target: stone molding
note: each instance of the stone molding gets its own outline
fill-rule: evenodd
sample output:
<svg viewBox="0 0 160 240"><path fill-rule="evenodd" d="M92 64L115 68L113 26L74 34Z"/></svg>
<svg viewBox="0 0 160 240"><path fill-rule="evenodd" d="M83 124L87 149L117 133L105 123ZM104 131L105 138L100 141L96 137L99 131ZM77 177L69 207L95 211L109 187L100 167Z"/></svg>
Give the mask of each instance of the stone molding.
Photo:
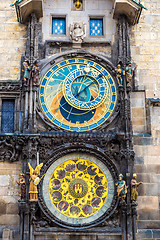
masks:
<svg viewBox="0 0 160 240"><path fill-rule="evenodd" d="M43 17L43 11L42 4L42 0L24 0L22 1L17 4L16 5L17 16L18 22L23 23L27 22L29 16L33 13L35 13L36 17L38 18Z"/></svg>
<svg viewBox="0 0 160 240"><path fill-rule="evenodd" d="M114 19L119 18L120 15L124 15L126 16L129 23L129 24L134 25L138 23L142 9L142 6L131 0L114 0L114 4L113 17Z"/></svg>

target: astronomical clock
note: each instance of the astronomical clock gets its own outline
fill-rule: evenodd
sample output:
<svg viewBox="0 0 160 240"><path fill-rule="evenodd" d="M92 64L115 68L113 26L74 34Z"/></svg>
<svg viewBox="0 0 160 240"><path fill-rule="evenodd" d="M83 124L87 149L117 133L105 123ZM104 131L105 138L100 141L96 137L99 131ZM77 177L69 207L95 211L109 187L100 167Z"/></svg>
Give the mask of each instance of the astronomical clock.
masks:
<svg viewBox="0 0 160 240"><path fill-rule="evenodd" d="M130 105L130 94L134 87L134 72L131 66L131 55L129 34L130 30L130 25L134 25L139 19L143 5L135 1L125 1L122 8L120 1L102 0L97 1L91 6L91 1L52 1L32 0L28 1L18 0L11 4L16 7L17 18L19 23L26 24L27 28L21 29L26 31L26 48L21 58L21 73L15 76L15 80L8 83L0 83L0 88L2 92L2 115L6 116L7 121L3 120L4 130L1 137L1 144L3 148L1 161L22 161L22 172L21 177L25 176L25 186L21 186L21 198L18 202L20 220L19 233L19 240L66 239L116 239L136 239L136 205L131 200L129 187L134 167L134 155L132 139L132 127ZM117 190L116 184L120 173L124 175L124 181L119 181L121 192ZM5 130L9 118L8 113L15 130ZM21 76L18 82L17 76ZM127 189L129 193L125 197Z"/></svg>
<svg viewBox="0 0 160 240"><path fill-rule="evenodd" d="M84 58L72 58L60 61L52 66L47 71L44 75L41 82L39 90L39 98L40 104L44 115L49 119L50 123L58 127L67 131L83 132L88 131L95 129L105 123L112 115L114 111L116 105L117 99L117 89L115 81L109 71L105 67L98 63L94 61L88 60Z"/></svg>
<svg viewBox="0 0 160 240"><path fill-rule="evenodd" d="M88 146L81 143L82 139L79 139L79 147L74 147L75 143L71 136L68 147L60 145L60 154L53 151L53 155L48 161L43 170L44 177L39 186L39 203L44 214L51 220L62 226L76 229L90 227L100 223L111 216L116 206L115 185L114 181L117 173L116 167L109 157L107 158L103 152L91 150L92 140ZM118 87L116 79L113 75L111 66L105 61L100 62L94 60L95 56L90 58L80 56L73 57L63 57L55 61L51 60L42 66L42 76L39 88L39 102L41 110L41 117L55 130L63 133L65 138L65 133L77 133L77 139L79 138L79 134L94 133L98 130L101 134L101 128L105 123L113 120L115 116L115 111L118 100Z"/></svg>

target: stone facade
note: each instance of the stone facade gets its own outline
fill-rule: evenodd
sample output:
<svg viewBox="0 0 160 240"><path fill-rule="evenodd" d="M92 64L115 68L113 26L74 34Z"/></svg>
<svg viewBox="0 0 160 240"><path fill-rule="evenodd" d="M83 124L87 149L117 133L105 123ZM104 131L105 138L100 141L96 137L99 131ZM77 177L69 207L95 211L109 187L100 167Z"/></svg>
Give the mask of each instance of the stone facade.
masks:
<svg viewBox="0 0 160 240"><path fill-rule="evenodd" d="M135 155L135 170L139 181L143 181L143 185L139 187L137 228L138 227L137 240L148 239L160 240L160 156L160 107L154 104L149 100L152 98L159 98L160 94L160 40L160 5L159 0L149 1L151 0L145 0L145 5L149 10L143 10L138 24L130 27L131 47L131 51L132 61L137 64L135 80L135 90L131 94L131 110L133 129L133 140ZM17 20L15 9L10 7L11 0L1 0L0 9L0 18L1 22L0 35L0 81L20 81L21 57L25 52L27 29L27 25L18 23ZM66 5L66 1L54 1L54 8L52 0L44 0L44 17L39 20L42 24L43 42L48 41L45 51L46 57L72 49L72 44L69 35L69 24L77 20L77 18L81 18L81 12L71 12L71 5ZM19 224L18 207L17 203L19 187L16 183L18 176L22 169L22 163L19 161L15 163L0 162L0 238L4 239L2 236L3 229L9 229L13 230L13 239L18 239L17 233ZM87 34L84 45L82 43L82 49L100 53L111 59L113 54L116 50L114 47L116 43L116 28L117 20L113 20L112 15L113 2L101 0L96 1L86 0L84 7L87 11L81 21L88 22L88 16L96 16L98 10L98 15L105 16L107 24L105 27L105 34L104 38L94 38L95 43L92 42ZM57 16L67 15L67 31L68 35L62 39L55 39L51 34L51 18L55 13L55 7ZM91 239L89 240L120 239L117 234L117 238L101 234L103 236L81 236L82 240ZM64 238L66 240L71 239L69 235L63 236L59 233L51 236L46 239L51 239L60 240ZM55 41L59 42L54 48L50 41ZM39 237L37 235L35 239L44 239L44 236Z"/></svg>
<svg viewBox="0 0 160 240"><path fill-rule="evenodd" d="M142 13L139 23L131 28L131 43L132 59L137 63L136 82L135 81L137 92L132 93L132 100L131 104L132 110L132 118L134 137L134 147L136 158L135 170L138 174L138 179L144 182L143 186L139 190L138 222L138 229L159 229L160 223L159 207L160 197L159 187L160 165L159 155L160 153L159 130L159 123L160 119L159 116L160 112L159 107L151 103L148 99L153 98L159 98L160 94L159 89L159 78L160 64L159 59L160 55L159 48L159 31L160 25L157 24L160 17L160 5L159 1L145 1L145 5L148 9ZM153 233L148 230L144 233L140 232L139 239L147 238L148 239L155 239L160 237L160 233Z"/></svg>
<svg viewBox="0 0 160 240"><path fill-rule="evenodd" d="M7 1L1 1L0 12L0 19L1 23L0 34L0 80L8 81L12 80L13 81L19 81L20 77L20 68L21 56L24 52L25 50L26 36L26 25L23 25L17 22L16 11L15 13L15 8L10 6L12 2L9 0L5 0Z"/></svg>

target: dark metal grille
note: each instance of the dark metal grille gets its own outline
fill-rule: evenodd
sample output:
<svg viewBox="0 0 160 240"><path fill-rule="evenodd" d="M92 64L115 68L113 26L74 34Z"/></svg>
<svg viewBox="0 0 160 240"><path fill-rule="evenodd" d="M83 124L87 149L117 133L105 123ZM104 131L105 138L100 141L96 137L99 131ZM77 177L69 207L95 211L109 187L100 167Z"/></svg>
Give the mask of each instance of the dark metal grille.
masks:
<svg viewBox="0 0 160 240"><path fill-rule="evenodd" d="M6 100L2 100L2 110L1 125L1 129L2 133L13 133L14 131L14 116L15 104L15 100L7 99Z"/></svg>

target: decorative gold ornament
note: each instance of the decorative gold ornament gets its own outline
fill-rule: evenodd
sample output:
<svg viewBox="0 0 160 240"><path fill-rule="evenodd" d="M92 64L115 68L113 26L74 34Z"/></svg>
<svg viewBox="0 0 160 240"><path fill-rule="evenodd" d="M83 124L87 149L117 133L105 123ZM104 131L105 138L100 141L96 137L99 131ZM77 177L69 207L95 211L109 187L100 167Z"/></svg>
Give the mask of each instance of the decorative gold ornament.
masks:
<svg viewBox="0 0 160 240"><path fill-rule="evenodd" d="M69 185L69 192L73 197L77 198L81 198L85 196L87 194L88 190L88 186L86 182L82 179L74 179Z"/></svg>
<svg viewBox="0 0 160 240"><path fill-rule="evenodd" d="M87 65L84 69L85 72L88 73L91 71L90 66L88 63Z"/></svg>
<svg viewBox="0 0 160 240"><path fill-rule="evenodd" d="M80 9L82 5L82 3L78 0L75 2L75 4L76 10L80 10Z"/></svg>

